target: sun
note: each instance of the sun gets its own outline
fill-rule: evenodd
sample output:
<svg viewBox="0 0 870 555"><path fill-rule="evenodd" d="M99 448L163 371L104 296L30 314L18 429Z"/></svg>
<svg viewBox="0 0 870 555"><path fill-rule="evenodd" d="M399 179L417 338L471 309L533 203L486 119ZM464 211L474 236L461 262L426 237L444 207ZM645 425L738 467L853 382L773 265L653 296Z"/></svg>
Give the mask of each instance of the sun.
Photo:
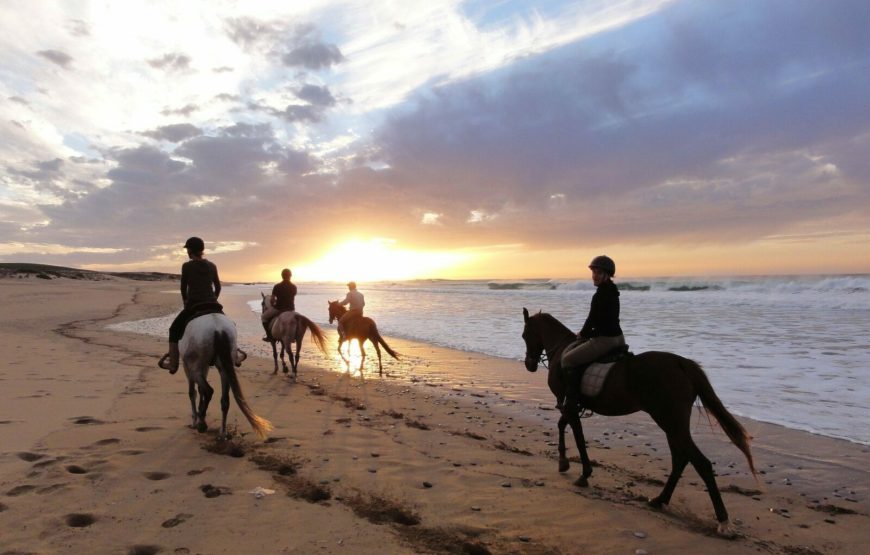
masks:
<svg viewBox="0 0 870 555"><path fill-rule="evenodd" d="M308 281L330 281L343 282L349 280L365 282L403 280L438 277L445 273L449 273L449 269L465 262L472 256L468 253L441 251L421 251L397 248L397 241L391 239L376 238L368 240L353 240L337 245L320 258L310 263L303 263L294 269L294 274Z"/></svg>

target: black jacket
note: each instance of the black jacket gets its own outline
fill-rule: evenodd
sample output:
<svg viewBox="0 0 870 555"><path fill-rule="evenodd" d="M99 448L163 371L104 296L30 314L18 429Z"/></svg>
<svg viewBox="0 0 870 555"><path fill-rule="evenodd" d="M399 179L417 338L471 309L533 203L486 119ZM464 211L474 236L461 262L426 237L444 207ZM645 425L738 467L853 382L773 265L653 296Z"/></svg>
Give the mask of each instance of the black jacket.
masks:
<svg viewBox="0 0 870 555"><path fill-rule="evenodd" d="M590 312L580 333L582 337L589 338L601 336L610 337L623 335L619 322L620 305L618 288L610 279L599 285L592 298Z"/></svg>

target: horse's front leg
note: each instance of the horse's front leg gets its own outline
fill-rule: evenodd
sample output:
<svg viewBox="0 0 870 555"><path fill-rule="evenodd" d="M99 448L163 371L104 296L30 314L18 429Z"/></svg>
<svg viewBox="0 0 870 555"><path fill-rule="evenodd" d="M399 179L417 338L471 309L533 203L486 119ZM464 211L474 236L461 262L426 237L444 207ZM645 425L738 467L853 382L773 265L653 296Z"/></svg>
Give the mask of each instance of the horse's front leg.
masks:
<svg viewBox="0 0 870 555"><path fill-rule="evenodd" d="M278 370L278 355L276 345L276 341L270 341L273 352L274 367L273 374L277 374Z"/></svg>
<svg viewBox="0 0 870 555"><path fill-rule="evenodd" d="M577 446L580 453L582 468L582 474L574 483L574 485L582 487L588 486L588 478L592 473L592 467L591 462L588 456L585 440L579 413L576 412L568 417Z"/></svg>
<svg viewBox="0 0 870 555"><path fill-rule="evenodd" d="M565 430L568 423L568 418L564 415L562 415L559 420L557 425L558 429L558 442L559 465L558 469L560 473L567 472L570 468L570 461L566 455L565 436Z"/></svg>
<svg viewBox="0 0 870 555"><path fill-rule="evenodd" d="M349 366L350 360L346 357L345 356L342 350L342 346L345 340L344 338L340 337L339 336L338 343L338 352L340 355L342 359L346 364L347 365L347 369L349 370ZM349 347L350 350L350 343L348 343Z"/></svg>

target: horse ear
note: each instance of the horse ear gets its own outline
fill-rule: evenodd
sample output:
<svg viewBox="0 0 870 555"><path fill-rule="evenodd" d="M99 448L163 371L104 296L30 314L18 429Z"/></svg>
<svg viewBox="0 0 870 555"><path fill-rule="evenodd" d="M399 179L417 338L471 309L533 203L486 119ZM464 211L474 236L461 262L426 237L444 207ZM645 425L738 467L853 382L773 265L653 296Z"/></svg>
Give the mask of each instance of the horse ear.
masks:
<svg viewBox="0 0 870 555"><path fill-rule="evenodd" d="M529 313L528 311L524 306L523 310L524 322L528 322L529 318Z"/></svg>

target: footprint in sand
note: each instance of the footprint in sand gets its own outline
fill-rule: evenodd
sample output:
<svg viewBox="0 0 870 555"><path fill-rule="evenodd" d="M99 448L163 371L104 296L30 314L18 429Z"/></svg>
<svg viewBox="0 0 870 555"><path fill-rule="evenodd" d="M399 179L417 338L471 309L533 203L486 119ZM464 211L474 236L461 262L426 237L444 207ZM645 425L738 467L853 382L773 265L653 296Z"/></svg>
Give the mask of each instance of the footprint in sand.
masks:
<svg viewBox="0 0 870 555"><path fill-rule="evenodd" d="M45 457L45 455L29 452L19 452L17 455L19 458L25 461L30 462L36 461Z"/></svg>
<svg viewBox="0 0 870 555"><path fill-rule="evenodd" d="M12 497L22 495L30 492L36 489L36 486L32 485L21 485L17 486L6 492L6 495Z"/></svg>
<svg viewBox="0 0 870 555"><path fill-rule="evenodd" d="M172 528L181 524L193 516L192 514L180 513L176 515L176 516L165 521L160 525L164 528Z"/></svg>
<svg viewBox="0 0 870 555"><path fill-rule="evenodd" d="M230 494L230 489L225 487L219 486L214 486L210 484L207 484L200 486L200 488L207 498L213 498L217 497L221 495Z"/></svg>
<svg viewBox="0 0 870 555"><path fill-rule="evenodd" d="M162 550L162 547L154 545L132 545L128 551L128 555L154 555L158 553Z"/></svg>
<svg viewBox="0 0 870 555"><path fill-rule="evenodd" d="M64 468L70 473L75 474L85 474L89 471L88 470L80 466L76 465L69 465Z"/></svg>
<svg viewBox="0 0 870 555"><path fill-rule="evenodd" d="M68 526L77 528L81 528L89 526L97 520L95 516L85 513L72 513L65 516L65 521Z"/></svg>
<svg viewBox="0 0 870 555"><path fill-rule="evenodd" d="M134 449L128 449L120 452L121 454L130 456L134 456L139 455L144 453L146 451Z"/></svg>
<svg viewBox="0 0 870 555"><path fill-rule="evenodd" d="M157 426L142 426L144 427L139 427L135 428L136 433L137 432L146 432L160 430L164 428Z"/></svg>
<svg viewBox="0 0 870 555"><path fill-rule="evenodd" d="M108 445L117 444L121 442L121 440L117 438L107 438L98 441L93 444L96 445L103 446Z"/></svg>
<svg viewBox="0 0 870 555"><path fill-rule="evenodd" d="M147 479L155 481L163 480L169 478L171 474L163 472L148 472L144 474Z"/></svg>
<svg viewBox="0 0 870 555"><path fill-rule="evenodd" d="M79 417L71 418L72 422L76 424L84 425L93 424L101 424L104 422L89 416L81 416Z"/></svg>
<svg viewBox="0 0 870 555"><path fill-rule="evenodd" d="M8 509L8 508L5 504L1 503L0 504L0 512L2 512Z"/></svg>

